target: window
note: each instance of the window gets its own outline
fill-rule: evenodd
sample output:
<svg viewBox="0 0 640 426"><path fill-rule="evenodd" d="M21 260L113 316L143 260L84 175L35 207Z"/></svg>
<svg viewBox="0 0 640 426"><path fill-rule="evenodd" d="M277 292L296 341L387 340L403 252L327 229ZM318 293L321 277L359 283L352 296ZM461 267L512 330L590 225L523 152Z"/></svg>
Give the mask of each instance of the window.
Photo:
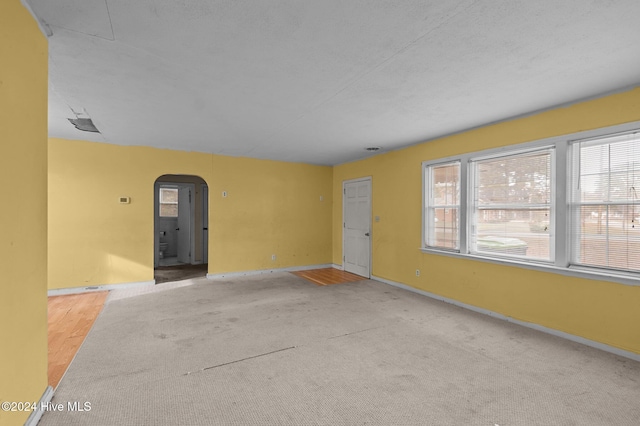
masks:
<svg viewBox="0 0 640 426"><path fill-rule="evenodd" d="M459 221L460 193L460 161L439 165L429 166L425 175L427 192L426 196L427 222L431 225L425 227L427 232L425 236L427 246L451 249L459 249Z"/></svg>
<svg viewBox="0 0 640 426"><path fill-rule="evenodd" d="M597 277L640 286L640 121L601 129L588 131L505 147L423 162L423 217L422 250L453 256L480 258L491 262L517 264L531 269L550 270L574 276Z"/></svg>
<svg viewBox="0 0 640 426"><path fill-rule="evenodd" d="M473 181L472 219L470 252L540 260L552 260L551 244L552 190L552 150L548 149L543 151L472 161Z"/></svg>
<svg viewBox="0 0 640 426"><path fill-rule="evenodd" d="M640 133L628 133L609 137L578 141L573 146L574 163L572 185L573 200L572 207L573 225L572 223L573 247L572 262L576 264L640 272L640 203L638 197L640 190Z"/></svg>
<svg viewBox="0 0 640 426"><path fill-rule="evenodd" d="M159 217L178 217L178 188L162 187L159 190Z"/></svg>

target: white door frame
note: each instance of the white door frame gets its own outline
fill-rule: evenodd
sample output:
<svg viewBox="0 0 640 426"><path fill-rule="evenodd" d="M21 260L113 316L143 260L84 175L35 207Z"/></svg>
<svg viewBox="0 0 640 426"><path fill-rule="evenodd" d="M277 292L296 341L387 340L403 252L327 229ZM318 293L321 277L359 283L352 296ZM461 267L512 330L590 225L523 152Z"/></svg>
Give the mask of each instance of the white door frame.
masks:
<svg viewBox="0 0 640 426"><path fill-rule="evenodd" d="M154 222L153 230L154 228L154 242L153 246L154 256L154 268L157 268L159 265L159 245L160 241L158 224L159 220L159 190L162 182L154 181L154 195L153 200L154 214L153 218Z"/></svg>
<svg viewBox="0 0 640 426"><path fill-rule="evenodd" d="M208 186L206 183L201 185L202 209L202 245L203 243L202 252L202 263L208 263L208 247L209 235L208 231L209 223L209 193Z"/></svg>
<svg viewBox="0 0 640 426"><path fill-rule="evenodd" d="M342 234L342 251L343 257L341 270L345 270L345 245L346 235L345 231L346 215L346 185L348 184L360 182L369 181L369 190L370 188L369 197L369 245L368 249L369 257L369 276L366 278L371 278L372 264L372 194L373 190L372 185L372 176L357 178L343 181L342 186L343 191L342 204L342 219L343 223Z"/></svg>

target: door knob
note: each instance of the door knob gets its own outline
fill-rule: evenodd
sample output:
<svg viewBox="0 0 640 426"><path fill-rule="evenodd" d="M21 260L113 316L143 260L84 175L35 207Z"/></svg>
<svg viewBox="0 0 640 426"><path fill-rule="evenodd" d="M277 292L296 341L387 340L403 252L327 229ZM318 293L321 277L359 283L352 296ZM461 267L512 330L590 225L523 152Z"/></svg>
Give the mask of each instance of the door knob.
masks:
<svg viewBox="0 0 640 426"><path fill-rule="evenodd" d="M370 236L370 233L368 232L364 234L366 235L364 236Z"/></svg>

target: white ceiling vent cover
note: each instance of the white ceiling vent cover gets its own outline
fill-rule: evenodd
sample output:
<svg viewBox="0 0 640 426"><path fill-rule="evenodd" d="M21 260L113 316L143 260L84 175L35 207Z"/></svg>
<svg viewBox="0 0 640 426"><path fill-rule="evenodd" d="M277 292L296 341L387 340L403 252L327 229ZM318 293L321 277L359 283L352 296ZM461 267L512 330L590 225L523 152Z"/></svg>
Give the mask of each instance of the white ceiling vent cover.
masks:
<svg viewBox="0 0 640 426"><path fill-rule="evenodd" d="M100 133L90 118L78 118L74 119L67 119L79 130L89 132Z"/></svg>

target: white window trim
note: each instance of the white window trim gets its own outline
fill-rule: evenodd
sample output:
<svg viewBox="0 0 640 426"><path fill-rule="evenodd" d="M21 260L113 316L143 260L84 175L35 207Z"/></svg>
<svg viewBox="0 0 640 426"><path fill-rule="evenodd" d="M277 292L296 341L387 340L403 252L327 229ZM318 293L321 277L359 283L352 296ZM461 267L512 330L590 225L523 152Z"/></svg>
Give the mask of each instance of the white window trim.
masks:
<svg viewBox="0 0 640 426"><path fill-rule="evenodd" d="M580 138L569 141L569 150L572 161L568 175L573 176L575 170L579 165L579 157L578 153L580 144L598 145L602 144L602 136L596 137ZM570 213L571 219L575 222L580 220L580 208L584 206L616 206L629 205L629 200L621 201L581 202L573 198L568 200L572 209ZM575 252L572 252L569 261L572 263L572 267L590 269L595 267L593 266L579 263ZM596 268L603 272L612 273L616 273L620 272L632 274L637 274L636 272L613 268L608 268L604 267ZM640 128L635 128L628 131L611 132L620 134L620 136L639 133ZM570 236L575 240L567 242L573 247L579 246L579 236L575 234ZM576 197L575 188L570 187L573 182L569 181L568 192L568 197ZM572 225L570 220L567 226Z"/></svg>
<svg viewBox="0 0 640 426"><path fill-rule="evenodd" d="M624 285L640 286L640 273L569 264L571 259L571 247L570 234L571 214L570 210L572 193L570 186L573 167L572 143L578 140L601 137L616 133L628 132L640 129L640 121L585 131L502 147L430 160L422 162L422 233L420 250L424 253L474 260L503 265L517 266L526 269L555 273L567 276L616 282ZM469 171L471 162L487 158L497 157L539 150L554 146L556 154L552 156L552 179L556 179L553 188L554 206L551 221L555 238L552 242L551 247L554 261L550 262L473 254L469 253L469 240L471 221L468 220L473 195L471 177ZM459 250L454 250L426 246L427 186L426 169L431 166L454 162L460 161L460 173Z"/></svg>
<svg viewBox="0 0 640 426"><path fill-rule="evenodd" d="M433 219L429 214L427 206L431 205L427 194L432 194L431 187L432 189L431 173L427 173L427 169L442 166L458 163L460 170L460 179L459 184L462 188L462 164L458 161L452 161L448 162L438 162L425 165L423 162L423 172L424 182L423 199L422 246L435 249L448 251L459 252L459 248L449 248L433 246L429 246L429 238L426 233L425 219L431 223ZM462 207L462 192L460 195L460 204L442 205L437 206L441 208L453 208L458 209L458 235L460 235L460 226L462 223L459 215ZM427 193L427 188L429 189Z"/></svg>
<svg viewBox="0 0 640 426"><path fill-rule="evenodd" d="M468 197L468 204L466 207L470 212L474 210L473 196L474 198L473 188L475 188L475 181L477 164L482 161L517 156L532 153L541 153L546 151L550 153L551 169L551 182L553 183L555 178L558 174L556 166L555 153L555 146L551 145L544 145L523 149L518 149L511 152L500 152L502 153L486 156L473 156L468 161L468 170L471 172L466 181L469 189ZM548 264L554 264L555 256L555 248L553 243L555 236L555 212L556 208L555 189L553 185L551 187L551 198L549 206L550 212L550 239L552 242L549 247L550 253L550 260L529 258L522 258L524 262L530 262ZM491 209L512 209L518 205L514 204L508 204L503 206L495 205ZM472 232L473 220L468 222L466 227L467 237L467 242ZM482 256L485 256L482 252L471 251L471 244L468 244L466 253ZM518 260L518 257L510 256L501 256L498 254L491 254L486 256L513 259ZM522 204L523 207L530 207L532 204Z"/></svg>

